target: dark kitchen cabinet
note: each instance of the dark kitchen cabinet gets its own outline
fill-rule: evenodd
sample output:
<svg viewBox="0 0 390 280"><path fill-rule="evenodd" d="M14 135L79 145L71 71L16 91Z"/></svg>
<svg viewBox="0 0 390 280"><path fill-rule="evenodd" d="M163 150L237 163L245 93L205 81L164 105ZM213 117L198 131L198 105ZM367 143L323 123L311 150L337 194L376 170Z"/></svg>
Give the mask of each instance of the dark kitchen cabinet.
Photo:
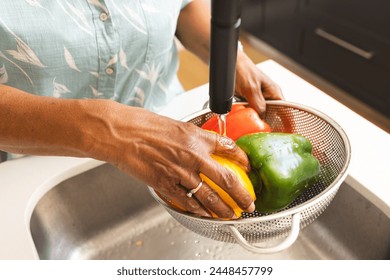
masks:
<svg viewBox="0 0 390 280"><path fill-rule="evenodd" d="M282 52L309 69L338 86L390 118L390 1L384 0L290 0L261 0L247 1L243 0L243 28L249 32ZM250 14L248 20L244 18L245 14Z"/></svg>
<svg viewBox="0 0 390 280"><path fill-rule="evenodd" d="M243 0L242 19L242 28L254 35L261 38L285 53L289 53L296 48L298 41L295 35L297 26L297 19L296 15L298 7L298 2L295 0Z"/></svg>

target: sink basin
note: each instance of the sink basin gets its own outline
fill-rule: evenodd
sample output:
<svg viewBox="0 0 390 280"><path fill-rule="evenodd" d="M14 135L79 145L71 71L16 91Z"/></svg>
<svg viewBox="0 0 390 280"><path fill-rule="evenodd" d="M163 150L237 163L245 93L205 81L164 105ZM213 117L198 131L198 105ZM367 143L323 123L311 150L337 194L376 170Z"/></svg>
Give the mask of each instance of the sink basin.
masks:
<svg viewBox="0 0 390 280"><path fill-rule="evenodd" d="M153 198L144 184L124 174L107 163L68 179L57 185L44 195L34 209L30 223L31 234L40 259L390 259L390 218L364 197L344 182L335 198L320 217L301 231L297 240L291 247L279 253L263 255L249 252L237 244L215 241L198 235L185 228L173 219Z"/></svg>

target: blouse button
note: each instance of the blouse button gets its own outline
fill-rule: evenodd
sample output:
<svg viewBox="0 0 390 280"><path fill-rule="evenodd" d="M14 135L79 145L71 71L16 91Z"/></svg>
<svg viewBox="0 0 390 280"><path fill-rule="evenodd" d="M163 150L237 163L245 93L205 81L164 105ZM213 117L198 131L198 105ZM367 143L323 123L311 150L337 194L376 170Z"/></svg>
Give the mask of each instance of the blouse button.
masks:
<svg viewBox="0 0 390 280"><path fill-rule="evenodd" d="M102 12L99 17L99 19L103 22L105 22L108 18L108 14L104 12Z"/></svg>
<svg viewBox="0 0 390 280"><path fill-rule="evenodd" d="M113 74L114 70L111 68L106 68L105 70L106 74L110 75Z"/></svg>

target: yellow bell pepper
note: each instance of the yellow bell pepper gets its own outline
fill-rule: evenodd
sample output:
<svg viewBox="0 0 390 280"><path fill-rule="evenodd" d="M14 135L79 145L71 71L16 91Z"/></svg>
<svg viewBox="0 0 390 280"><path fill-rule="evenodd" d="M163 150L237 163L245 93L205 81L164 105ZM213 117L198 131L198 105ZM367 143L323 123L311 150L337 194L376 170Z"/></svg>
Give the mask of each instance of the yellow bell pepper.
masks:
<svg viewBox="0 0 390 280"><path fill-rule="evenodd" d="M245 171L239 166L235 163L227 159L215 155L211 155L212 158L218 162L223 166L231 171L236 175L240 182L250 194L253 199L256 200L256 196L255 193L254 188L251 181ZM218 193L222 200L228 204L233 210L237 218L241 217L243 211L231 197L228 193L227 193L210 179L206 176L200 172L200 176L203 181ZM161 199L162 199L168 204L183 211L187 211L174 201L168 201L164 196L157 192ZM214 218L219 218L215 213L211 212L211 213Z"/></svg>
<svg viewBox="0 0 390 280"><path fill-rule="evenodd" d="M223 166L234 173L236 175L240 182L244 187L250 194L253 199L256 200L255 192L251 181L245 171L239 166L235 163L227 159L215 155L211 155L211 157ZM241 217L243 211L231 197L228 193L227 193L210 179L208 177L201 173L200 176L203 181L218 193L222 200L228 204L233 210L237 218ZM212 213L214 217L218 217L213 213Z"/></svg>

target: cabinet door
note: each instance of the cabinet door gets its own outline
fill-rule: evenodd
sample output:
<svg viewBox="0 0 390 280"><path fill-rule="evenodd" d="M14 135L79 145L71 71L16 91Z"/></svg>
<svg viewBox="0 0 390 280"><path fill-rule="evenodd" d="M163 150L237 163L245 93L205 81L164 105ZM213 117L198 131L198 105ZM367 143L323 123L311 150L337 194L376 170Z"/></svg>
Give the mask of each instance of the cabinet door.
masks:
<svg viewBox="0 0 390 280"><path fill-rule="evenodd" d="M297 36L294 36L297 26L296 21L297 21L298 1L294 0L243 0L242 16L243 28L252 34L273 46L274 47L286 53L293 53L297 47Z"/></svg>
<svg viewBox="0 0 390 280"><path fill-rule="evenodd" d="M340 27L330 23L315 21L306 21L304 26L303 39L298 60L307 67L345 90L351 94L379 111L390 118L390 67L388 67L390 62L390 48L380 44L361 34L355 34L354 30ZM368 43L363 45L360 44L360 41ZM360 38L355 42L353 38Z"/></svg>
<svg viewBox="0 0 390 280"><path fill-rule="evenodd" d="M357 29L363 32L374 33L379 37L388 38L390 41L390 1L386 0L303 0L303 7L305 14L308 18L315 19L318 17L327 17L329 21L335 21L340 24L344 24Z"/></svg>

